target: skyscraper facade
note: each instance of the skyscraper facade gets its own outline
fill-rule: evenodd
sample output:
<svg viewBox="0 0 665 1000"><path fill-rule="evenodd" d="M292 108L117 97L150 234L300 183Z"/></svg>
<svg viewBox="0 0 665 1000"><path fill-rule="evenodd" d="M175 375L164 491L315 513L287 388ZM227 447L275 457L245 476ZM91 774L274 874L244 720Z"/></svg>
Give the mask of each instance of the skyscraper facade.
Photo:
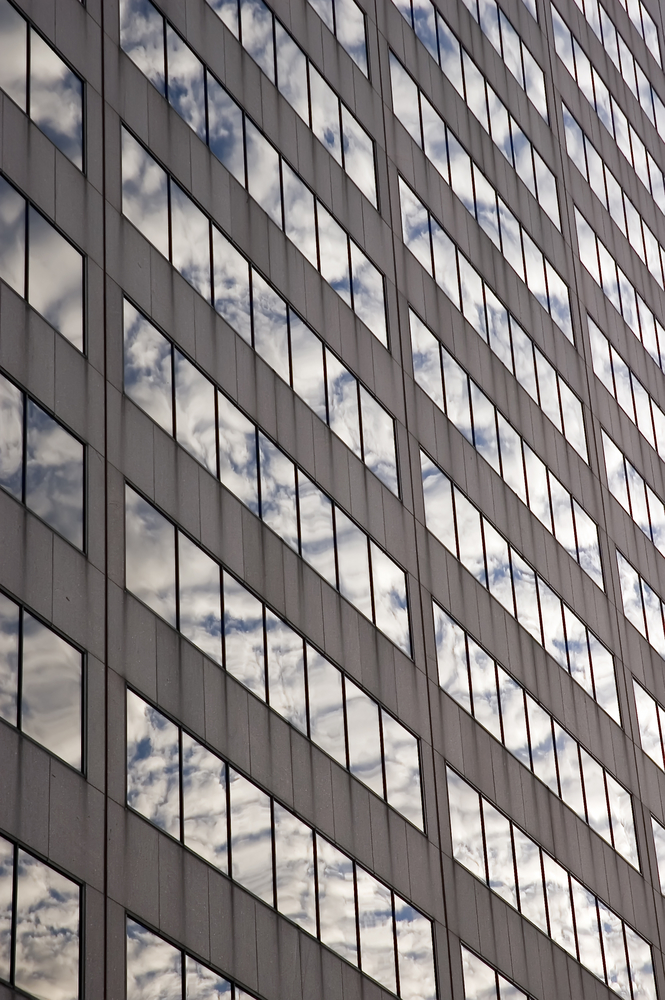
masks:
<svg viewBox="0 0 665 1000"><path fill-rule="evenodd" d="M665 17L653 0L0 0L0 999L27 995L42 1000L591 1000L665 1000L665 255Z"/></svg>

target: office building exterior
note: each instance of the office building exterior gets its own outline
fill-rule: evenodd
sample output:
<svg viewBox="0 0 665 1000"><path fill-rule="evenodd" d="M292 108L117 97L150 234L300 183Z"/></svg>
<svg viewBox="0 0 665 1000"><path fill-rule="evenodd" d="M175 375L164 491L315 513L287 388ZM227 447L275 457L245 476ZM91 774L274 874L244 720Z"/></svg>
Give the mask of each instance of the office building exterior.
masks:
<svg viewBox="0 0 665 1000"><path fill-rule="evenodd" d="M474 1000L665 997L665 142L665 19L656 0L0 0L0 998L144 1000Z"/></svg>

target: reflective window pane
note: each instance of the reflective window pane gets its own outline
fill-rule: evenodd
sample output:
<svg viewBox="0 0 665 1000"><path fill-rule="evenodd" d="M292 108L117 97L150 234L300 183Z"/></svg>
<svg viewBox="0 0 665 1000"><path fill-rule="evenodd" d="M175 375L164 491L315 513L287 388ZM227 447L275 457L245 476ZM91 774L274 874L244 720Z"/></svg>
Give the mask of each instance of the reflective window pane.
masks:
<svg viewBox="0 0 665 1000"><path fill-rule="evenodd" d="M166 43L168 74L168 100L178 113L197 134L202 141L206 142L206 121L204 67L189 47L170 26L166 23Z"/></svg>
<svg viewBox="0 0 665 1000"><path fill-rule="evenodd" d="M307 734L307 716L305 688L304 644L302 638L285 623L267 610L265 619L268 677L269 703L276 711L304 733Z"/></svg>
<svg viewBox="0 0 665 1000"><path fill-rule="evenodd" d="M595 897L575 879L571 879L572 887L572 896L575 915L575 926L579 948L580 961L603 981L605 977Z"/></svg>
<svg viewBox="0 0 665 1000"><path fill-rule="evenodd" d="M172 262L174 266L191 285L210 303L211 297L210 242L210 224L208 219L197 207L188 195L176 184L171 182L171 224Z"/></svg>
<svg viewBox="0 0 665 1000"><path fill-rule="evenodd" d="M185 975L185 994L186 1000L231 1000L232 990L232 984L186 954L185 959L186 970ZM236 991L236 998L239 998L239 991Z"/></svg>
<svg viewBox="0 0 665 1000"><path fill-rule="evenodd" d="M246 119L245 124L247 175L249 193L280 228L282 228L282 207L280 183L280 158L277 151L258 130L250 120ZM254 0L257 4L261 0Z"/></svg>
<svg viewBox="0 0 665 1000"><path fill-rule="evenodd" d="M344 166L347 173L374 206L376 204L376 190L373 141L370 136L346 107L341 104L342 136L344 155ZM353 0L349 0L349 5L355 7Z"/></svg>
<svg viewBox="0 0 665 1000"><path fill-rule="evenodd" d="M347 677L345 683L349 757L349 768L351 772L383 798L384 791L378 705Z"/></svg>
<svg viewBox="0 0 665 1000"><path fill-rule="evenodd" d="M83 445L32 401L27 400L25 500L26 505L51 526L79 548L83 546Z"/></svg>
<svg viewBox="0 0 665 1000"><path fill-rule="evenodd" d="M217 470L215 420L215 389L213 383L207 378L177 350L174 350L174 360L176 439L189 453L216 477Z"/></svg>
<svg viewBox="0 0 665 1000"><path fill-rule="evenodd" d="M61 333L79 350L83 350L83 257L54 227L30 205L29 217L28 301L57 331Z"/></svg>
<svg viewBox="0 0 665 1000"><path fill-rule="evenodd" d="M539 847L518 829L513 827L513 834L515 857L518 876L520 908L521 913L533 922L547 934L547 924L543 891L540 851Z"/></svg>
<svg viewBox="0 0 665 1000"><path fill-rule="evenodd" d="M375 622L376 626L409 656L411 656L411 647L406 576L403 570L372 541L370 541Z"/></svg>
<svg viewBox="0 0 665 1000"><path fill-rule="evenodd" d="M262 0L240 0L240 22L242 43L244 47L267 75L274 82L273 16L270 10Z"/></svg>
<svg viewBox="0 0 665 1000"><path fill-rule="evenodd" d="M342 674L338 669L312 647L307 645L307 665L310 727L311 739L321 747L345 768L347 764L342 687Z"/></svg>
<svg viewBox="0 0 665 1000"><path fill-rule="evenodd" d="M353 308L357 315L384 346L387 346L387 334L383 275L353 241L350 241L353 296Z"/></svg>
<svg viewBox="0 0 665 1000"><path fill-rule="evenodd" d="M166 173L132 136L123 127L122 132L122 212L137 228L167 259L169 255L168 220L168 182Z"/></svg>
<svg viewBox="0 0 665 1000"><path fill-rule="evenodd" d="M252 302L254 333L254 348L266 361L286 382L290 382L287 313L286 303L267 283L256 271L252 269Z"/></svg>
<svg viewBox="0 0 665 1000"><path fill-rule="evenodd" d="M240 774L229 768L231 832L231 862L233 879L271 905L273 901L272 829L270 800L268 796Z"/></svg>
<svg viewBox="0 0 665 1000"><path fill-rule="evenodd" d="M147 502L126 484L125 491L125 574L126 588L175 627L176 623L175 580L175 528Z"/></svg>
<svg viewBox="0 0 665 1000"><path fill-rule="evenodd" d="M323 277L344 300L351 307L351 283L349 261L348 239L347 235L317 199L317 215L319 242L320 270Z"/></svg>
<svg viewBox="0 0 665 1000"><path fill-rule="evenodd" d="M82 654L29 614L23 611L23 624L21 725L24 732L77 769L82 767Z"/></svg>
<svg viewBox="0 0 665 1000"><path fill-rule="evenodd" d="M498 690L494 662L482 648L468 636L468 644L469 664L472 682L473 702L473 714L477 721L491 732L497 739L501 740L501 731Z"/></svg>
<svg viewBox="0 0 665 1000"><path fill-rule="evenodd" d="M340 593L352 603L368 618L372 619L372 608L367 537L339 508L335 508L336 537Z"/></svg>
<svg viewBox="0 0 665 1000"><path fill-rule="evenodd" d="M258 516L259 512L256 431L255 425L227 398L218 392L217 397L219 432L220 481L226 486Z"/></svg>
<svg viewBox="0 0 665 1000"><path fill-rule="evenodd" d="M17 856L15 951L15 986L39 997L56 997L60 1000L76 1000L79 995L79 973L80 889L78 885L19 848Z"/></svg>
<svg viewBox="0 0 665 1000"><path fill-rule="evenodd" d="M26 201L4 178L0 176L0 278L6 282L22 297L25 293Z"/></svg>
<svg viewBox="0 0 665 1000"><path fill-rule="evenodd" d="M182 1000L181 952L162 939L131 919L127 917L127 1000ZM158 984L159 993L155 995L155 984Z"/></svg>
<svg viewBox="0 0 665 1000"><path fill-rule="evenodd" d="M275 24L277 71L277 84L280 91L302 119L309 125L309 107L307 61L305 54L276 19Z"/></svg>
<svg viewBox="0 0 665 1000"><path fill-rule="evenodd" d="M318 267L314 196L304 183L286 162L282 160L283 205L284 209L284 229L286 234L294 244L307 258L314 267Z"/></svg>
<svg viewBox="0 0 665 1000"><path fill-rule="evenodd" d="M259 697L265 699L264 633L262 604L245 588L227 573L223 573L224 601L224 660L226 669Z"/></svg>
<svg viewBox="0 0 665 1000"><path fill-rule="evenodd" d="M301 553L303 558L328 581L331 586L336 587L336 575L332 504L329 498L298 469L298 489Z"/></svg>
<svg viewBox="0 0 665 1000"><path fill-rule="evenodd" d="M7 0L0 0L0 88L14 100L22 110L26 111L27 55L27 22Z"/></svg>
<svg viewBox="0 0 665 1000"><path fill-rule="evenodd" d="M367 76L367 57L364 18L364 14L361 8L352 0L335 0L336 21L335 23L336 35L340 43L363 72Z"/></svg>
<svg viewBox="0 0 665 1000"><path fill-rule="evenodd" d="M340 103L338 97L316 69L310 64L309 68L310 86L310 103L312 118L311 128L315 135L341 166L342 158L340 123Z"/></svg>
<svg viewBox="0 0 665 1000"><path fill-rule="evenodd" d="M245 184L243 117L241 108L211 74L207 72L208 121L209 141L210 149L244 188Z"/></svg>
<svg viewBox="0 0 665 1000"><path fill-rule="evenodd" d="M227 829L227 786L226 764L183 731L182 736L182 784L183 806L183 835L185 844L223 872L228 872Z"/></svg>
<svg viewBox="0 0 665 1000"><path fill-rule="evenodd" d="M481 821L480 802L478 794L454 772L448 768L447 773L448 798L453 850L453 857L483 882L486 882L486 872Z"/></svg>
<svg viewBox="0 0 665 1000"><path fill-rule="evenodd" d="M216 310L247 342L251 342L251 317L249 271L249 264L215 226L213 226L214 305Z"/></svg>
<svg viewBox="0 0 665 1000"><path fill-rule="evenodd" d="M375 979L392 992L396 992L395 955L393 932L393 910L390 890L359 866L356 875L360 940L360 964L363 972Z"/></svg>
<svg viewBox="0 0 665 1000"><path fill-rule="evenodd" d="M127 804L159 827L180 840L179 751L178 727L137 695L128 689L127 696Z"/></svg>
<svg viewBox="0 0 665 1000"><path fill-rule="evenodd" d="M47 136L80 170L83 166L83 85L81 80L31 27L30 34L30 117Z"/></svg>
<svg viewBox="0 0 665 1000"><path fill-rule="evenodd" d="M517 909L517 897L510 826L510 822L489 803L483 799L482 807L488 871L488 884L490 888Z"/></svg>
<svg viewBox="0 0 665 1000"><path fill-rule="evenodd" d="M558 796L558 787L554 749L551 718L535 701L527 692L526 698L533 771Z"/></svg>
<svg viewBox="0 0 665 1000"><path fill-rule="evenodd" d="M179 629L181 633L215 661L221 663L222 657L220 584L220 566L197 545L178 532L179 580Z"/></svg>
<svg viewBox="0 0 665 1000"><path fill-rule="evenodd" d="M277 909L283 914L293 920L311 934L316 935L315 874L313 843L313 831L290 812L275 802L274 809L275 833L275 855L277 898Z"/></svg>
<svg viewBox="0 0 665 1000"><path fill-rule="evenodd" d="M165 89L164 21L161 15L149 0L123 0L120 4L120 43L122 48L145 75L164 96Z"/></svg>
<svg viewBox="0 0 665 1000"><path fill-rule="evenodd" d="M395 719L385 711L381 710L383 745L387 799L390 804L422 830L423 824L423 817L418 740Z"/></svg>
<svg viewBox="0 0 665 1000"><path fill-rule="evenodd" d="M14 845L0 836L0 978L9 981L10 977L12 944L11 940L12 928Z"/></svg>
<svg viewBox="0 0 665 1000"><path fill-rule="evenodd" d="M260 481L261 497L261 516L265 523L270 527L289 545L298 552L298 533L297 524L295 467L293 462L259 430Z"/></svg>
<svg viewBox="0 0 665 1000"><path fill-rule="evenodd" d="M355 912L354 875L352 861L344 854L323 838L316 834L318 897L321 941L353 964L358 965Z"/></svg>
<svg viewBox="0 0 665 1000"><path fill-rule="evenodd" d="M395 449L395 433L393 417L360 385L360 401L362 417L363 445L363 454L365 463L390 490L397 495L399 491Z"/></svg>
<svg viewBox="0 0 665 1000"><path fill-rule="evenodd" d="M166 431L171 435L173 427L172 404L172 350L170 342L125 298L124 303L124 388L127 395Z"/></svg>
<svg viewBox="0 0 665 1000"><path fill-rule="evenodd" d="M24 398L23 393L0 374L0 485L20 501L23 499L23 420Z"/></svg>
<svg viewBox="0 0 665 1000"><path fill-rule="evenodd" d="M568 874L557 862L548 855L543 852L543 865L550 926L550 934L553 940L576 958L576 947L572 916L571 901Z"/></svg>
<svg viewBox="0 0 665 1000"><path fill-rule="evenodd" d="M360 434L360 423L358 399L358 382L346 367L326 348L325 352L328 395L328 421L330 427L358 457L362 457Z"/></svg>
<svg viewBox="0 0 665 1000"><path fill-rule="evenodd" d="M18 659L19 649L19 606L0 592L0 717L14 726L18 725L17 710L18 679L19 665Z"/></svg>
<svg viewBox="0 0 665 1000"><path fill-rule="evenodd" d="M324 372L323 365L323 346L320 340L293 310L289 309L289 319L292 365L292 384L295 391L323 421L327 421Z"/></svg>
<svg viewBox="0 0 665 1000"><path fill-rule="evenodd" d="M471 706L465 638L463 629L447 615L435 602L433 605L439 684L446 692L471 713Z"/></svg>
<svg viewBox="0 0 665 1000"><path fill-rule="evenodd" d="M401 997L405 1000L436 1000L437 995L434 965L432 925L430 921L398 896L394 893L395 920Z"/></svg>

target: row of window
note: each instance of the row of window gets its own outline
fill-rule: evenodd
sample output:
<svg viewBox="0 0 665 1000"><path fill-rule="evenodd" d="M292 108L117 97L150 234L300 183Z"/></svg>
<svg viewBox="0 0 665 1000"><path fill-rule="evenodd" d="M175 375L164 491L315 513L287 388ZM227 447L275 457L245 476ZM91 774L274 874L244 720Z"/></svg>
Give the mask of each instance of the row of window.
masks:
<svg viewBox="0 0 665 1000"><path fill-rule="evenodd" d="M567 153L583 175L614 221L659 285L665 290L665 250L623 189L618 181L566 106L562 104Z"/></svg>
<svg viewBox="0 0 665 1000"><path fill-rule="evenodd" d="M617 560L624 613L629 620L661 657L665 658L665 623L664 619L665 607L662 600L624 556L617 549Z"/></svg>
<svg viewBox="0 0 665 1000"><path fill-rule="evenodd" d="M541 522L600 588L604 590L597 526L572 495L553 474L478 386L432 333L412 313L411 330L414 357L418 357L417 368L414 360L414 373L419 384L426 380L428 394L457 428Z"/></svg>
<svg viewBox="0 0 665 1000"><path fill-rule="evenodd" d="M457 774L448 767L448 792L454 858L614 991L627 1000L657 1000L651 945L646 941L511 821Z"/></svg>
<svg viewBox="0 0 665 1000"><path fill-rule="evenodd" d="M661 210L665 213L665 176L600 76L556 9L552 5L552 16L555 38L555 51L577 83L583 95L595 110L601 122L607 129L621 151Z"/></svg>
<svg viewBox="0 0 665 1000"><path fill-rule="evenodd" d="M642 0L618 0L629 15L630 19L659 65L662 65L660 47L656 25L647 10Z"/></svg>
<svg viewBox="0 0 665 1000"><path fill-rule="evenodd" d="M651 122L660 134L665 127L665 105L657 93L631 51L628 45L599 0L575 0L578 7L624 80ZM650 40L658 42L655 24L647 13ZM659 52L656 57L660 63ZM641 13L646 13L643 7Z"/></svg>
<svg viewBox="0 0 665 1000"><path fill-rule="evenodd" d="M502 307L498 310L488 305L492 318L489 334L489 345L543 412L587 464L588 457L581 402L534 343L510 314ZM409 312L414 378L423 390L443 409L442 379L444 375L444 355L439 353L439 340L410 308Z"/></svg>
<svg viewBox="0 0 665 1000"><path fill-rule="evenodd" d="M245 116L238 105L150 0L123 0L120 8L122 48L199 137L274 218L282 226L281 211L276 214L271 160L278 155ZM313 66L262 0L242 0L241 21L245 33L252 41L246 47L273 81L277 66L277 84L281 92L372 203L377 205L373 140ZM285 198L290 194L291 171L286 167ZM246 164L243 152L243 118L245 123L247 149ZM296 206L289 204L291 222Z"/></svg>
<svg viewBox="0 0 665 1000"><path fill-rule="evenodd" d="M185 1000L256 1000L253 996L210 969L179 948L175 947L128 916L126 922L126 952L127 986L126 1000Z"/></svg>
<svg viewBox="0 0 665 1000"><path fill-rule="evenodd" d="M21 502L78 548L82 548L84 540L84 445L4 376L0 373L0 486Z"/></svg>
<svg viewBox="0 0 665 1000"><path fill-rule="evenodd" d="M83 169L83 82L66 64L54 50L33 28L8 0L0 0L0 86L45 134L79 169Z"/></svg>
<svg viewBox="0 0 665 1000"><path fill-rule="evenodd" d="M123 213L162 254L167 257L188 282L242 335L249 340L250 311L247 262L232 247L221 231L123 126L122 131L122 195ZM296 216L296 227L292 232L287 221L285 232L305 254L312 239L319 248L321 274L383 344L387 344L386 318L383 276L356 244L282 160L282 178L289 177L285 185L291 193L283 199L285 205L300 206ZM267 197L276 179L275 198L280 190L280 157L255 128L253 134L258 143L250 156ZM271 167L261 155L267 151L275 160Z"/></svg>
<svg viewBox="0 0 665 1000"><path fill-rule="evenodd" d="M645 302L617 262L578 209L575 206L575 218L580 260L602 290L604 294L623 318L627 326L659 366L665 370L665 354L661 354L661 344L665 345L665 330L650 307Z"/></svg>
<svg viewBox="0 0 665 1000"><path fill-rule="evenodd" d="M568 291L563 281L493 186L398 61L391 53L391 75L394 111L400 121L425 153L429 160L518 275L546 310L550 309L548 292L562 302L568 303Z"/></svg>
<svg viewBox="0 0 665 1000"><path fill-rule="evenodd" d="M587 315L594 373L618 403L622 409L661 458L665 459L665 413L647 391L589 315ZM665 364L665 339L663 345L663 356Z"/></svg>
<svg viewBox="0 0 665 1000"><path fill-rule="evenodd" d="M548 115L544 73L502 9L495 0L462 0L465 5L501 58L504 64L525 92L534 106L545 121L549 121ZM535 18L535 0L522 0Z"/></svg>
<svg viewBox="0 0 665 1000"><path fill-rule="evenodd" d="M464 984L464 994L465 1000L531 1000L524 992L519 989L463 945L461 945L462 964Z"/></svg>
<svg viewBox="0 0 665 1000"><path fill-rule="evenodd" d="M496 298L491 292L492 303L488 309L489 320L484 310L488 287L478 272L461 253L429 210L400 177L399 182L403 240L406 246L427 271L484 340L488 340L488 328L492 323L491 311ZM519 225L509 244L514 254L507 262L522 266L521 275L540 303L571 342L573 337L568 288L556 271L542 255ZM518 259L517 253L521 245L520 236L524 237L524 249L536 251ZM505 312L499 302L498 309Z"/></svg>
<svg viewBox="0 0 665 1000"><path fill-rule="evenodd" d="M83 350L84 300L83 291L84 265L83 256L12 186L0 175L0 278L6 282L79 350Z"/></svg>
<svg viewBox="0 0 665 1000"><path fill-rule="evenodd" d="M62 1000L77 1000L80 994L80 933L81 889L79 885L5 838L0 836L0 899L2 906L0 925L0 980L35 997Z"/></svg>
<svg viewBox="0 0 665 1000"><path fill-rule="evenodd" d="M253 783L130 690L127 695L127 805L163 829L400 997L436 998L431 921Z"/></svg>
<svg viewBox="0 0 665 1000"><path fill-rule="evenodd" d="M534 698L476 643L474 639L437 604L433 601L439 683L441 687L544 783L626 860L639 869L631 796Z"/></svg>
<svg viewBox="0 0 665 1000"><path fill-rule="evenodd" d="M434 535L532 636L615 721L620 721L612 654L575 614L461 492L457 486L421 451L426 526Z"/></svg>
<svg viewBox="0 0 665 1000"><path fill-rule="evenodd" d="M394 420L295 313L282 301L255 271L252 276L256 319L255 332L258 353L269 360L287 382L291 380L296 391L340 438L394 494L399 496ZM224 473L230 471L228 465L218 468L218 448L215 443L215 389L211 380L196 369L147 319L125 299L124 308L124 385L127 395L215 475L225 482ZM219 444L228 454L233 434L226 426L227 441ZM258 514L257 504L249 499L251 494L244 490L241 497ZM230 404L221 396L219 406L228 408ZM289 371L289 353L293 366Z"/></svg>
<svg viewBox="0 0 665 1000"><path fill-rule="evenodd" d="M126 486L126 584L128 589L217 662L222 662L222 627L220 566L131 488ZM337 516L336 555L342 594L354 603L355 597L366 616L410 656L410 638L405 573L345 516ZM243 668L239 666L230 671L254 677L259 690L264 684L264 670L255 658ZM317 532L319 512L315 510L302 520L312 522L306 528L308 535ZM323 510L323 518L330 516L330 507ZM361 595L362 587L367 587L369 593ZM305 494L301 502L306 506L308 498Z"/></svg>
<svg viewBox="0 0 665 1000"><path fill-rule="evenodd" d="M560 229L560 220L555 177L482 72L447 24L439 17L438 22L440 60L441 68L481 125L556 226Z"/></svg>
<svg viewBox="0 0 665 1000"><path fill-rule="evenodd" d="M627 458L617 447L603 429L602 431L603 449L609 489L629 515L660 552L665 556L665 505Z"/></svg>
<svg viewBox="0 0 665 1000"><path fill-rule="evenodd" d="M266 53L271 54L273 42L270 18L275 16L261 0L206 0L211 7L255 60L275 82L275 74L270 61L266 59ZM365 75L369 76L368 56L364 13L354 0L308 0L312 7ZM274 18L276 31L278 30L279 21Z"/></svg>
<svg viewBox="0 0 665 1000"><path fill-rule="evenodd" d="M83 660L82 653L5 595L0 592L0 718L15 727L78 770L82 768L82 702Z"/></svg>
<svg viewBox="0 0 665 1000"><path fill-rule="evenodd" d="M132 544L139 517L146 523L150 514L153 536L138 555L128 558L128 588L174 625L179 615L179 630L255 694L418 827L423 828L423 814L418 740L337 668L224 570L221 587L219 566L179 533L177 549L179 588L173 588L173 528L152 521L160 515L133 494L134 521L127 520ZM159 594L152 579L162 570L169 575L171 593L159 603ZM150 561L141 574L140 560L147 555ZM178 596L178 616L172 598ZM165 546L160 560L158 542Z"/></svg>

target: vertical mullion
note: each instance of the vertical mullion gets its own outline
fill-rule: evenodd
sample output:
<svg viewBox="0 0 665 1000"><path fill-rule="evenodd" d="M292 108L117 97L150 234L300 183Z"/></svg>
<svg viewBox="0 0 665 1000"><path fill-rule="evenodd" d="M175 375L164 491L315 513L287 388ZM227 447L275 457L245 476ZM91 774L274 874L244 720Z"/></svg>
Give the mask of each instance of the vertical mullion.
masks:
<svg viewBox="0 0 665 1000"><path fill-rule="evenodd" d="M309 688L308 663L307 644L303 638L303 664L305 697L306 719L306 734L309 740L311 738L311 724L310 711Z"/></svg>
<svg viewBox="0 0 665 1000"><path fill-rule="evenodd" d="M179 808L180 816L179 820L180 832L180 841L184 846L184 794L183 771L183 758L182 729L178 725L178 740L179 762Z"/></svg>
<svg viewBox="0 0 665 1000"><path fill-rule="evenodd" d="M268 644L266 620L266 606L262 601L262 617L263 637L264 659L264 699L266 704L270 705L269 694L269 679L268 648Z"/></svg>
<svg viewBox="0 0 665 1000"><path fill-rule="evenodd" d="M346 678L344 673L340 672L341 674L343 724L344 730L346 767L350 772L350 753L348 731L347 702L346 695Z"/></svg>
<svg viewBox="0 0 665 1000"><path fill-rule="evenodd" d="M21 502L26 505L27 487L27 440L28 426L27 422L28 402L28 398L26 392L21 392L22 408L22 446L21 450L22 456L21 479Z"/></svg>
<svg viewBox="0 0 665 1000"><path fill-rule="evenodd" d="M10 983L14 985L16 974L16 967L17 905L18 871L18 845L13 843L13 860L12 883L11 918L10 945Z"/></svg>
<svg viewBox="0 0 665 1000"><path fill-rule="evenodd" d="M172 524L171 526L175 536L175 544L174 548L175 554L175 577L176 591L175 595L176 613L176 620L177 630L180 631L180 591L179 568L179 537L180 533L176 527Z"/></svg>
<svg viewBox="0 0 665 1000"><path fill-rule="evenodd" d="M394 950L395 973L396 993L398 997L401 995L399 959L399 954L397 936L396 917L395 894L391 888L390 892L392 911L392 926Z"/></svg>
<svg viewBox="0 0 665 1000"><path fill-rule="evenodd" d="M23 636L24 610L22 606L19 606L18 652L17 677L17 694L16 717L16 724L18 731L22 730L22 700L23 678Z"/></svg>
<svg viewBox="0 0 665 1000"><path fill-rule="evenodd" d="M386 769L385 750L383 728L383 708L377 704L379 723L379 736L380 742L381 764L382 773L383 795L385 801L388 802L388 794Z"/></svg>
<svg viewBox="0 0 665 1000"><path fill-rule="evenodd" d="M232 851L232 831L231 808L230 783L230 768L228 762L223 761L225 777L225 781L227 816L227 873L229 878L233 879Z"/></svg>
<svg viewBox="0 0 665 1000"><path fill-rule="evenodd" d="M30 277L29 270L30 246L29 205L28 200L24 198L25 204L24 236L25 248L24 273L24 300L29 303L29 281Z"/></svg>
<svg viewBox="0 0 665 1000"><path fill-rule="evenodd" d="M271 827L272 872L273 892L273 906L277 911L277 881L276 858L276 839L275 816L275 802L273 797L269 796L270 805Z"/></svg>

